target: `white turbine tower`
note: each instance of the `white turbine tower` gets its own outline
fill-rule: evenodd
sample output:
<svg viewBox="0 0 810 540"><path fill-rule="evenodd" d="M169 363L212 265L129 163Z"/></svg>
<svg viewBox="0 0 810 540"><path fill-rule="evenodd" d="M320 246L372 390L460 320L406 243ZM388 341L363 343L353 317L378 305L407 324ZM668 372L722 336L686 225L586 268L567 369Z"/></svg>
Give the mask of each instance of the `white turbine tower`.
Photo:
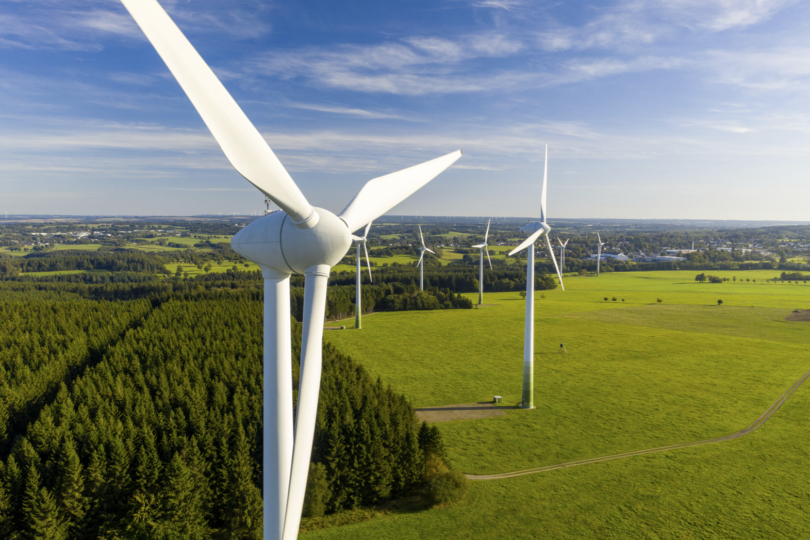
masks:
<svg viewBox="0 0 810 540"><path fill-rule="evenodd" d="M567 244L570 239L568 239L563 243L558 236L558 241L560 245L560 264L561 272L564 273L565 271L565 252Z"/></svg>
<svg viewBox="0 0 810 540"><path fill-rule="evenodd" d="M598 244L597 245L598 249L597 260L597 278L600 274L601 254L601 252L602 246L606 244L601 241L601 237L597 231L598 240Z"/></svg>
<svg viewBox="0 0 810 540"><path fill-rule="evenodd" d="M421 243L420 252L420 258L418 264L420 268L420 291L423 291L423 287L424 279L423 281L424 267L424 255L426 251L431 253L435 255L435 252L425 247L424 239L421 230L421 226L419 226L419 230Z"/></svg>
<svg viewBox="0 0 810 540"><path fill-rule="evenodd" d="M479 300L478 304L481 305L483 302L483 273L484 269L483 264L483 260L484 252L486 252L487 258L489 263L490 269L492 269L491 260L488 251L487 241L488 237L488 232L490 225L491 220L489 220L487 226L484 242L480 244L472 246L474 248L478 248L480 251L479 280Z"/></svg>
<svg viewBox="0 0 810 540"><path fill-rule="evenodd" d="M294 540L298 534L314 434L322 364L322 341L326 304L326 288L331 267L339 262L352 244L352 233L386 213L446 169L462 155L460 151L369 181L339 215L310 204L259 133L211 70L156 0L121 0L187 95L231 163L238 172L283 210L268 214L240 230L230 242L234 250L260 266L264 279L264 389L263 462L264 540ZM290 308L290 276L294 273L305 274L305 290L298 407L293 427Z"/></svg>
<svg viewBox="0 0 810 540"><path fill-rule="evenodd" d="M545 155L545 163L541 202L541 221L527 224L520 228L520 232L530 235L525 241L509 253L510 256L528 247L527 258L527 276L525 326L524 337L523 386L522 395L522 408L533 409L533 383L534 375L533 371L534 351L534 243L540 236L545 236L548 250L557 271L562 289L564 291L563 279L555 258L548 234L552 228L546 223L547 217L546 208L548 147L546 144Z"/></svg>
<svg viewBox="0 0 810 540"><path fill-rule="evenodd" d="M361 292L362 288L361 283L361 255L360 246L362 244L366 257L370 282L373 281L371 271L370 261L367 248L367 238L371 223L368 223L363 236L362 237L352 236L356 246L356 329L361 329L361 319L362 307Z"/></svg>

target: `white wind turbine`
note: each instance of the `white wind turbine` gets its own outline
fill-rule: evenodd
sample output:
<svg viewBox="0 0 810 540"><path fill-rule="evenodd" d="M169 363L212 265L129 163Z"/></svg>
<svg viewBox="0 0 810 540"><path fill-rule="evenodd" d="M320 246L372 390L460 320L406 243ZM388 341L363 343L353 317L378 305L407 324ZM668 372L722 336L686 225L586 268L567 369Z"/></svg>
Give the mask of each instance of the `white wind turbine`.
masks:
<svg viewBox="0 0 810 540"><path fill-rule="evenodd" d="M480 244L472 246L474 248L478 248L480 251L479 280L479 300L478 304L481 305L483 302L483 273L484 269L483 264L483 260L484 252L486 252L487 258L489 263L490 269L492 269L491 260L488 251L487 241L488 237L488 232L490 225L491 220L489 220L487 226L484 242Z"/></svg>
<svg viewBox="0 0 810 540"><path fill-rule="evenodd" d="M269 214L244 227L230 242L234 250L260 266L264 279L264 420L263 460L264 540L294 540L298 534L314 434L322 364L322 341L326 304L326 288L331 267L339 262L352 244L352 233L389 211L447 168L461 156L460 151L369 181L339 215L310 204L259 133L211 70L156 0L121 0L187 95L231 163L238 172L283 210ZM294 273L305 274L305 290L298 407L293 427L290 307L290 276Z"/></svg>
<svg viewBox="0 0 810 540"><path fill-rule="evenodd" d="M561 239L558 236L558 241L560 245L560 262L561 272L564 273L565 271L565 250L568 243L570 239L568 239L563 243Z"/></svg>
<svg viewBox="0 0 810 540"><path fill-rule="evenodd" d="M371 222L367 224L363 237L352 236L356 246L356 329L361 329L361 314L362 310L361 295L362 286L361 285L361 255L360 246L362 244L366 257L370 282L373 281L371 270L370 261L367 248L367 240L368 234L371 224Z"/></svg>
<svg viewBox="0 0 810 540"><path fill-rule="evenodd" d="M530 235L525 241L509 253L510 256L528 247L527 258L527 277L524 343L523 382L522 399L522 408L533 409L533 383L534 375L533 371L534 355L534 243L540 236L545 236L550 256L556 268L562 289L564 291L563 279L555 257L550 239L548 235L551 229L546 222L547 218L546 208L548 145L545 147L545 163L541 202L541 221L527 224L520 228L520 232Z"/></svg>
<svg viewBox="0 0 810 540"><path fill-rule="evenodd" d="M597 260L597 278L600 274L601 254L601 252L602 246L606 244L600 240L602 239L597 231L598 240L598 244L597 245L598 249Z"/></svg>
<svg viewBox="0 0 810 540"><path fill-rule="evenodd" d="M420 258L418 264L420 268L420 291L423 291L423 287L424 279L423 281L424 267L424 256L426 251L431 253L435 255L435 252L425 247L424 239L421 230L421 226L419 226L419 230L421 243L420 252Z"/></svg>

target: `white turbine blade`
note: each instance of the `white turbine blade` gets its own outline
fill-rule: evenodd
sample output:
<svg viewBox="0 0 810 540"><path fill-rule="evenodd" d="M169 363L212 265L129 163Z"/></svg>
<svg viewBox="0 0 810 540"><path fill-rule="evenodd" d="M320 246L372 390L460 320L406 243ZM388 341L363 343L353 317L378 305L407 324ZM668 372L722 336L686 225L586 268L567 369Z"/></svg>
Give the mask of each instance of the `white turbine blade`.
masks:
<svg viewBox="0 0 810 540"><path fill-rule="evenodd" d="M358 241L356 242L363 241L364 241L364 238L355 235L351 235L353 241Z"/></svg>
<svg viewBox="0 0 810 540"><path fill-rule="evenodd" d="M422 264L423 259L424 255L424 251L423 250L420 256L419 261L417 265L418 266Z"/></svg>
<svg viewBox="0 0 810 540"><path fill-rule="evenodd" d="M492 266L490 256L487 249L486 251L487 257L489 264L491 270L492 270Z"/></svg>
<svg viewBox="0 0 810 540"><path fill-rule="evenodd" d="M564 245L562 241L558 236L558 242L562 248L563 247L565 246L565 243Z"/></svg>
<svg viewBox="0 0 810 540"><path fill-rule="evenodd" d="M563 245L563 247L566 247L568 242L569 242L570 238L568 239L567 239Z"/></svg>
<svg viewBox="0 0 810 540"><path fill-rule="evenodd" d="M396 206L445 170L461 157L463 153L460 150L421 164L396 172L370 180L339 215L347 224L350 230L355 230L364 224L377 219Z"/></svg>
<svg viewBox="0 0 810 540"><path fill-rule="evenodd" d="M364 240L367 239L370 228L372 224L372 222L369 222L366 227L364 233L363 238Z"/></svg>
<svg viewBox="0 0 810 540"><path fill-rule="evenodd" d="M564 288L562 275L554 254L551 242L548 236L546 236L546 239L550 255L553 262L559 278L561 287L564 292Z"/></svg>
<svg viewBox="0 0 810 540"><path fill-rule="evenodd" d="M425 248L425 251L429 252L435 255L435 254L436 253L431 250L427 248Z"/></svg>
<svg viewBox="0 0 810 540"><path fill-rule="evenodd" d="M479 244L477 245L470 246L473 248L482 249L487 246L485 245L487 244Z"/></svg>
<svg viewBox="0 0 810 540"><path fill-rule="evenodd" d="M484 244L486 244L488 239L488 232L490 227L491 219L488 222L487 228L486 230Z"/></svg>
<svg viewBox="0 0 810 540"><path fill-rule="evenodd" d="M263 138L209 67L156 0L121 0L187 95L231 163L238 172L261 191L291 217L294 223L304 223L317 214Z"/></svg>
<svg viewBox="0 0 810 540"><path fill-rule="evenodd" d="M508 254L510 256L526 248L534 243L541 235L545 233L545 230L541 228L534 233L530 236L522 243Z"/></svg>
<svg viewBox="0 0 810 540"><path fill-rule="evenodd" d="M321 378L323 330L325 317L327 284L330 270L329 265L317 265L306 269L300 372L299 396L295 427L295 439L283 539L288 540L295 540L298 535L314 436Z"/></svg>
<svg viewBox="0 0 810 540"><path fill-rule="evenodd" d="M541 219L540 221L545 223L547 219L547 214L546 210L547 202L547 174L548 152L548 146L546 143L545 148L545 157L544 174L542 191L541 198Z"/></svg>
<svg viewBox="0 0 810 540"><path fill-rule="evenodd" d="M423 248L425 248L426 247L424 241L423 235L421 229L421 225L418 226L419 230L421 243Z"/></svg>
<svg viewBox="0 0 810 540"><path fill-rule="evenodd" d="M602 244L601 239L599 232L597 232L598 240L598 241L600 245Z"/></svg>
<svg viewBox="0 0 810 540"><path fill-rule="evenodd" d="M371 282L373 281L372 276L370 262L369 256L367 248L367 243L365 242L364 241L363 245L367 261L368 270L370 279L370 283ZM368 228L365 230L368 231Z"/></svg>

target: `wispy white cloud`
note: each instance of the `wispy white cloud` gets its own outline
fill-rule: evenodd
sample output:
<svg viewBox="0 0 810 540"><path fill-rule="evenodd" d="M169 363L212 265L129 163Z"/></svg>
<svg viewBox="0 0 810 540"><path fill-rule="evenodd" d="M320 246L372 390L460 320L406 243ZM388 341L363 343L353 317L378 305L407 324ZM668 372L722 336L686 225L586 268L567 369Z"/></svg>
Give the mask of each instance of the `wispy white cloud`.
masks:
<svg viewBox="0 0 810 540"><path fill-rule="evenodd" d="M715 32L753 25L767 20L780 10L797 2L799 0L660 0L660 4L681 23Z"/></svg>
<svg viewBox="0 0 810 540"><path fill-rule="evenodd" d="M709 79L713 82L732 85L744 88L763 91L774 90L807 90L810 85L810 46L782 46L780 47L739 50L710 50L701 55L700 64L708 74Z"/></svg>
<svg viewBox="0 0 810 540"><path fill-rule="evenodd" d="M348 107L342 107L323 105L291 102L286 105L293 108L351 116L367 119L387 119L410 120L416 119L395 114Z"/></svg>

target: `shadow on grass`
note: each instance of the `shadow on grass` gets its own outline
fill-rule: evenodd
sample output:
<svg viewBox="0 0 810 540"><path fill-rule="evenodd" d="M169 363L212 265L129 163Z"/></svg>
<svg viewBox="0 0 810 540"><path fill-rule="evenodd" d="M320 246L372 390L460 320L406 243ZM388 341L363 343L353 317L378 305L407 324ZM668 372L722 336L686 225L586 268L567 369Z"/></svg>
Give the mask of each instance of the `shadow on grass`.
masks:
<svg viewBox="0 0 810 540"><path fill-rule="evenodd" d="M306 532L358 523L394 515L411 514L427 510L433 507L419 494L415 494L385 502L376 506L343 511L321 517L304 517L301 521L300 532Z"/></svg>

